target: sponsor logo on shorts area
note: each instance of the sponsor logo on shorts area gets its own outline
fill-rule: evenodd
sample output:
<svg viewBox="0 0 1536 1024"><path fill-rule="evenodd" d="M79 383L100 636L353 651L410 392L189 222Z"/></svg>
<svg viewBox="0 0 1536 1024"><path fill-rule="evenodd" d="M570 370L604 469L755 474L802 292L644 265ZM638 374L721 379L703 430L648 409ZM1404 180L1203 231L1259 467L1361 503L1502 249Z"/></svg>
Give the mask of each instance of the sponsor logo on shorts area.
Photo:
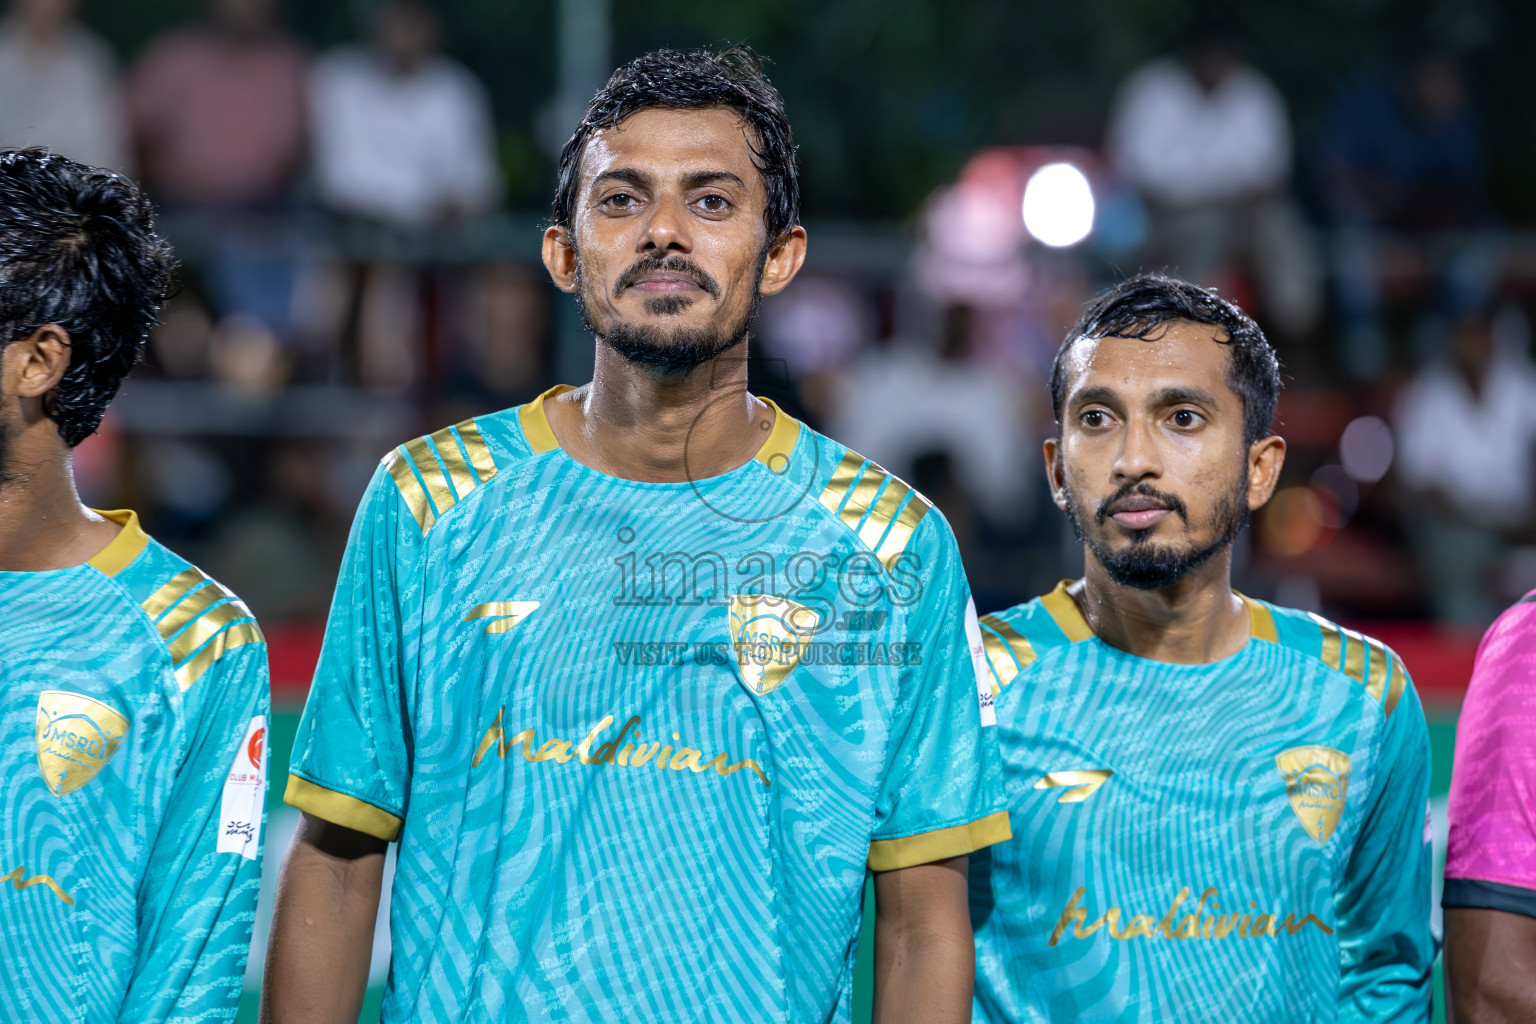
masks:
<svg viewBox="0 0 1536 1024"><path fill-rule="evenodd" d="M1333 748L1317 745L1306 745L1282 751L1275 759L1277 767L1284 780L1291 807L1306 832L1320 845L1326 844L1335 832L1345 807L1351 764L1350 756Z"/></svg>
<svg viewBox="0 0 1536 1024"><path fill-rule="evenodd" d="M115 708L99 700L69 691L47 690L39 694L36 718L36 752L38 765L48 789L57 797L66 796L90 782L119 749L129 729L129 720Z"/></svg>

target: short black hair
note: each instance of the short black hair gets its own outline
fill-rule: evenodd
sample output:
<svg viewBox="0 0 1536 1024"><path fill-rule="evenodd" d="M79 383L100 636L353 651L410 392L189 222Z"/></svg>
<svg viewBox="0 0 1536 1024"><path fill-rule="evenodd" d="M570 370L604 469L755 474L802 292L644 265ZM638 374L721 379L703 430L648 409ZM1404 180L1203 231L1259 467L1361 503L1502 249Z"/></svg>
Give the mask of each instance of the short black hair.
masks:
<svg viewBox="0 0 1536 1024"><path fill-rule="evenodd" d="M588 104L581 121L563 147L560 155L557 187L552 210L553 225L571 228L582 156L591 136L647 109L706 109L723 107L735 110L755 141L753 155L767 192L766 228L769 245L780 242L800 219L800 196L796 150L782 97L764 75L760 59L747 47L739 45L717 52L706 49L654 51L620 66Z"/></svg>
<svg viewBox="0 0 1536 1024"><path fill-rule="evenodd" d="M169 246L153 229L152 206L134 181L109 170L92 167L40 148L0 150L0 332L0 346L28 336L47 324L57 324L68 333L71 345L69 366L44 405L66 444L73 447L94 432L125 377L140 357L169 287L172 262Z"/></svg>
<svg viewBox="0 0 1536 1024"><path fill-rule="evenodd" d="M1121 282L1093 299L1067 334L1053 361L1050 386L1055 420L1061 421L1067 396L1066 361L1073 344L1080 338L1124 337L1146 339L1161 326L1171 321L1184 320L1219 327L1229 338L1223 343L1231 352L1227 383L1243 402L1245 443L1251 444L1269 435L1282 385L1278 357L1256 322L1234 303L1219 296L1215 291L1157 273L1142 273Z"/></svg>

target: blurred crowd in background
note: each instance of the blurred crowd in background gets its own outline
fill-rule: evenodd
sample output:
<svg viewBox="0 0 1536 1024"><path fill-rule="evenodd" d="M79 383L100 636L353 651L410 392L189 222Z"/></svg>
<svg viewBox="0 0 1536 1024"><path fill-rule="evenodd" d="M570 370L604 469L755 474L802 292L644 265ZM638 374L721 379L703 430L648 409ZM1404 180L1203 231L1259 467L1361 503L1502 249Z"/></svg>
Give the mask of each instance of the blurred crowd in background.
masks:
<svg viewBox="0 0 1536 1024"><path fill-rule="evenodd" d="M1062 334L1094 291L1136 269L1162 269L1217 288L1255 314L1279 351L1288 378L1278 426L1291 445L1281 489L1240 545L1237 582L1246 592L1356 621L1416 620L1475 630L1536 582L1536 387L1527 304L1536 287L1536 241L1514 228L1489 191L1490 126L1470 69L1476 54L1449 37L1354 67L1337 67L1311 107L1298 111L1257 60L1239 25L1197 17L1184 23L1163 55L1121 68L1104 108L1078 117L1095 128L994 137L934 175L920 204L884 217L842 217L834 203L808 201L809 261L799 280L764 306L752 353L755 389L911 482L942 508L958 535L980 608L1024 600L1081 569L1079 546L1045 490L1039 442L1055 430L1045 382ZM147 359L77 460L88 502L139 509L151 531L238 591L266 621L316 622L324 615L354 505L382 453L412 436L588 377L592 343L536 261L546 207L507 193L505 121L481 75L446 51L442 11L412 0L351 5L356 41L324 49L295 37L275 0L214 0L194 19L127 49L92 32L72 0L12 0L0 29L0 146L39 145L136 176L152 191L183 267ZM827 129L811 116L801 141Z"/></svg>

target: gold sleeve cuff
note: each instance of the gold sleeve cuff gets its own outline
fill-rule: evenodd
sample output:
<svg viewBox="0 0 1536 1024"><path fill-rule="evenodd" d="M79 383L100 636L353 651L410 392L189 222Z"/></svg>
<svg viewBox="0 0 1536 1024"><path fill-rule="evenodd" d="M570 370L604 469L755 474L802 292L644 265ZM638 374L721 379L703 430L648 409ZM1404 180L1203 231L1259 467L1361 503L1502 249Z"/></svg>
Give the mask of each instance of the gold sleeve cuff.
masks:
<svg viewBox="0 0 1536 1024"><path fill-rule="evenodd" d="M290 773L284 795L284 803L329 822L387 841L396 841L402 829L402 819L369 803L316 784Z"/></svg>
<svg viewBox="0 0 1536 1024"><path fill-rule="evenodd" d="M867 863L871 871L887 871L901 869L968 854L982 848L1012 839L1008 813L1001 811L970 823L896 839L872 841Z"/></svg>

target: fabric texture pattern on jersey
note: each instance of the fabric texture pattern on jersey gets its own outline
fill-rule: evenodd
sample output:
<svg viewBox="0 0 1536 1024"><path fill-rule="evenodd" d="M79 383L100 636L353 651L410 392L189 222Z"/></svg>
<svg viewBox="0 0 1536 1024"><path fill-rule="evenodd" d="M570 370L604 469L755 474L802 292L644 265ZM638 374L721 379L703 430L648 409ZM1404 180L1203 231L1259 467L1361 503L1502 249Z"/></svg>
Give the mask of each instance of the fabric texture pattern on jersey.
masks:
<svg viewBox="0 0 1536 1024"><path fill-rule="evenodd" d="M384 1021L514 1019L537 1021L675 1020L848 1021L851 986L866 869L892 870L968 853L1006 836L1006 816L966 632L970 596L950 530L937 510L900 480L779 411L755 458L723 475L671 484L609 477L574 460L557 445L543 406L560 388L523 407L467 421L404 445L386 457L358 511L312 691L296 743L287 801L311 814L400 844L391 905L392 964L383 1009Z"/></svg>
<svg viewBox="0 0 1536 1024"><path fill-rule="evenodd" d="M1135 657L1097 638L1063 583L1048 595L980 620L994 692L1014 837L971 858L972 919L978 946L975 1019L987 1022L1229 1020L1280 1022L1428 1021L1434 943L1430 935L1431 848L1427 825L1429 747L1422 711L1403 663L1381 643L1318 617L1246 598L1252 636L1238 653L1208 664L1173 664Z"/></svg>
<svg viewBox="0 0 1536 1024"><path fill-rule="evenodd" d="M0 573L0 778L5 778L0 850L0 1016L6 1020L92 1023L233 1021L242 990L259 888L268 687L265 643L250 610L229 591L146 535L131 512L106 512L122 528L113 542L85 564L54 571Z"/></svg>

